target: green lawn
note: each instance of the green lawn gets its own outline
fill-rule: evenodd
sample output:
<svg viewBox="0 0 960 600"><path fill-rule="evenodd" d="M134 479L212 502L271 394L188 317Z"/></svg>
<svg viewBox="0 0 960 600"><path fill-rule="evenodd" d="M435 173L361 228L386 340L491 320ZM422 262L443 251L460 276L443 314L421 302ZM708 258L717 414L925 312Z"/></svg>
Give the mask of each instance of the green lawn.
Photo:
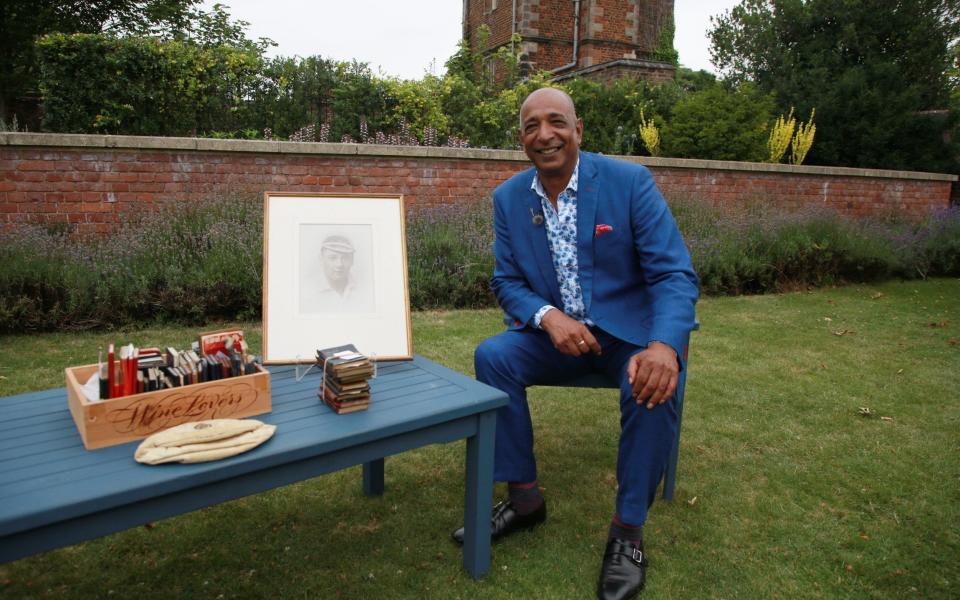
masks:
<svg viewBox="0 0 960 600"><path fill-rule="evenodd" d="M697 307L702 329L693 335L676 501L656 504L645 532L652 565L644 598L900 598L960 598L960 279L848 287L780 295L706 299ZM381 498L364 498L356 468L86 543L0 566L0 597L56 597L551 598L591 598L613 503L617 422L615 392L537 388L531 392L541 473L551 512L548 524L495 545L491 573L478 583L462 572L460 550L447 538L462 516L463 444L435 446L387 460L387 493ZM97 346L107 341L183 345L194 336L194 330L164 328L125 332L0 337L0 396L61 385L63 366L95 361ZM415 351L461 371L472 372L472 350L478 341L501 329L497 311L452 311L414 314ZM259 343L259 324L243 324L254 343Z"/></svg>

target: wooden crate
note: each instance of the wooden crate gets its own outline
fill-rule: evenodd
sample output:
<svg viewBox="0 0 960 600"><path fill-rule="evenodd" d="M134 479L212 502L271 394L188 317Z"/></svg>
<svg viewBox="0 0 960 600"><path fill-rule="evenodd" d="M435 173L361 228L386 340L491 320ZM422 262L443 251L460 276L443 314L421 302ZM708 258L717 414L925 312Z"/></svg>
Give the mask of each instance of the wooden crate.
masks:
<svg viewBox="0 0 960 600"><path fill-rule="evenodd" d="M270 373L258 365L258 373L99 401L87 401L80 388L97 370L97 364L65 369L68 405L85 447L91 450L142 439L154 433L182 423L217 418L239 418L268 413L271 409Z"/></svg>

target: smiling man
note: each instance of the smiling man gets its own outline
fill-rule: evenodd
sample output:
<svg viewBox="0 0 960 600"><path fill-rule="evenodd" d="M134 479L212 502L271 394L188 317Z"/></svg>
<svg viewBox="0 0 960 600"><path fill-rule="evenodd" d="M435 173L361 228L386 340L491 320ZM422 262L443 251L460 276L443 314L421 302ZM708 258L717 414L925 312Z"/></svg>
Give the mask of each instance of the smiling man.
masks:
<svg viewBox="0 0 960 600"><path fill-rule="evenodd" d="M508 330L483 342L474 353L477 379L509 393L510 403L497 413L495 479L508 482L508 499L494 507L491 532L495 540L546 521L547 509L538 484L533 445L533 431L526 395L527 386L561 384L586 373L601 372L620 382L620 437L617 460L618 489L597 587L598 598L634 598L643 588L648 563L643 552L643 528L677 431L676 388L682 352L695 321L694 305L698 295L697 280L686 248L670 212L646 167L579 151L583 128L571 99L559 89L541 88L528 95L520 110L520 140L534 167L511 178L494 191L495 263L492 287L504 312ZM462 544L463 528L454 531L453 538Z"/></svg>

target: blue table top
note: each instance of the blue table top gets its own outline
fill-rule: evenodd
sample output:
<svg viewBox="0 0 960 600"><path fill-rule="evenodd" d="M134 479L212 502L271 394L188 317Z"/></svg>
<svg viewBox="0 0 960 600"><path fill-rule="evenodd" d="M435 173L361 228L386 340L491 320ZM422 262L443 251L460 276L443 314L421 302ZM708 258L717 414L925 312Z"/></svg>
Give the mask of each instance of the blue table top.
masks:
<svg viewBox="0 0 960 600"><path fill-rule="evenodd" d="M253 418L279 426L270 441L249 452L220 461L190 465L171 464L149 467L135 462L133 456L139 441L91 451L85 450L68 409L65 388L0 398L0 537L142 499L176 491L368 443L407 432L496 409L507 402L503 393L416 355L415 360L380 363L377 378L371 381L372 399L368 410L338 416L319 400L316 393L321 375L315 368L298 383L292 366L271 367L272 412Z"/></svg>

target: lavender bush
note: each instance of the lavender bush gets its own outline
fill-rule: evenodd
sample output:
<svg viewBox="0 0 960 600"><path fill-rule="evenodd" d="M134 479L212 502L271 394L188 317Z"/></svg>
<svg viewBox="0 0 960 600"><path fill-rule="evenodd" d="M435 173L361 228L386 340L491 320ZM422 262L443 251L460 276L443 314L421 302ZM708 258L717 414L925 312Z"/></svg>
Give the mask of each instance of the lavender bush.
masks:
<svg viewBox="0 0 960 600"><path fill-rule="evenodd" d="M902 253L908 258L907 268L915 268L917 276L924 277L928 275L960 275L960 205L933 211L927 217L921 227L912 230L906 239L901 240Z"/></svg>
<svg viewBox="0 0 960 600"><path fill-rule="evenodd" d="M488 200L467 205L447 205L424 207L410 211L407 216L407 238L410 297L412 306L418 309L446 307L476 307L493 306L495 302L488 283L493 271L492 240L492 203Z"/></svg>
<svg viewBox="0 0 960 600"><path fill-rule="evenodd" d="M162 205L126 220L111 237L81 238L35 226L23 226L0 233L0 332L101 327L156 321L177 321L197 323L220 318L254 318L260 313L262 249L262 210L259 198L230 195L191 205Z"/></svg>
<svg viewBox="0 0 960 600"><path fill-rule="evenodd" d="M695 202L681 201L673 204L675 214L689 246L704 294L760 293L798 286L832 284L843 280L860 281L890 276L893 258L883 237L875 238L865 234L864 224L841 218L835 212L817 208L809 208L796 212L786 213L758 204L722 210Z"/></svg>
<svg viewBox="0 0 960 600"><path fill-rule="evenodd" d="M672 208L690 249L705 294L761 293L803 287L878 280L893 277L911 278L960 274L960 207L934 211L919 223L895 218L849 219L827 208L811 207L789 213L760 203L722 210L696 201L680 200L672 203Z"/></svg>
<svg viewBox="0 0 960 600"><path fill-rule="evenodd" d="M200 324L217 319L251 319L260 317L262 281L262 204L259 196L227 194L187 206L180 204L161 205L126 222L110 238L80 238L38 226L22 226L0 232L0 332L101 327L160 321ZM763 293L812 286L876 280L893 277L960 276L960 207L935 211L919 222L891 219L852 220L820 207L785 213L762 203L722 210L697 201L678 199L670 204L689 247L705 294ZM495 306L488 282L493 269L492 207L489 199L464 205L416 207L408 213L406 226L410 297L413 309Z"/></svg>

